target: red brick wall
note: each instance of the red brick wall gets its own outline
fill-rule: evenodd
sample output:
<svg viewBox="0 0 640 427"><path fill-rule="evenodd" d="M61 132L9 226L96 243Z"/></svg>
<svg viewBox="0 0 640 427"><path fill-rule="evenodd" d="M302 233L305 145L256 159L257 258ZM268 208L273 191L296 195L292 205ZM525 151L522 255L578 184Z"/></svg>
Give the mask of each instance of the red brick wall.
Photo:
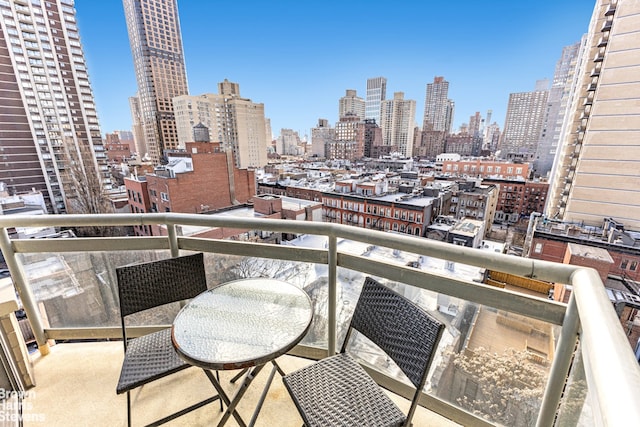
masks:
<svg viewBox="0 0 640 427"><path fill-rule="evenodd" d="M566 253L564 259L564 263L576 266L580 266L593 268L598 271L598 273L603 283L606 282L607 277L609 273L612 264L606 261L577 255L570 253L569 248L567 248Z"/></svg>
<svg viewBox="0 0 640 427"><path fill-rule="evenodd" d="M263 197L255 197L253 201L254 203L254 212L266 215L270 215L278 212L282 212L282 199L278 197L271 197L267 198Z"/></svg>
<svg viewBox="0 0 640 427"><path fill-rule="evenodd" d="M530 254L530 258L550 261L562 263L563 262L567 246L567 242L556 241L538 238L534 238L532 242ZM537 243L542 245L541 253L536 253L536 247Z"/></svg>
<svg viewBox="0 0 640 427"><path fill-rule="evenodd" d="M192 154L193 171L177 174L175 178L169 178L156 175L147 175L149 186L149 191L156 190L157 197L150 196L152 200L158 207L158 212L165 212L167 207L171 212L198 213L232 206L234 201L231 196L230 183L227 171L227 158L224 152L217 152L202 153L199 149L197 153ZM240 170L234 168L235 199L240 203L247 203L255 194L255 176L253 170ZM169 193L169 201L162 201L160 192Z"/></svg>

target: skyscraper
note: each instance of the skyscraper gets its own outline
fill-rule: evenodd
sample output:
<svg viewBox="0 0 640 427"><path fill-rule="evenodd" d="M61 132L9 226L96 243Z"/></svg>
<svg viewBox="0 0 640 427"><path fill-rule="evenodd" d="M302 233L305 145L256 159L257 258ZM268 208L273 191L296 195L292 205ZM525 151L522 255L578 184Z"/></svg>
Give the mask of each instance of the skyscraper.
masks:
<svg viewBox="0 0 640 427"><path fill-rule="evenodd" d="M351 114L357 116L362 122L365 118L365 100L357 96L356 90L346 89L346 95L339 100L339 120L347 116L347 114Z"/></svg>
<svg viewBox="0 0 640 427"><path fill-rule="evenodd" d="M553 81L547 102L547 108L546 117L544 121L544 136L541 136L537 149L536 157L534 165L536 175L546 177L552 168L555 156L557 151L571 86L575 77L575 72L580 45L580 43L577 43L563 48L561 57L556 64Z"/></svg>
<svg viewBox="0 0 640 427"><path fill-rule="evenodd" d="M386 100L381 103L381 124L383 141L383 145L393 147L392 149L397 151L406 157L412 156L413 152L414 130L415 112L416 104L415 100L404 100L404 92L395 92L393 100Z"/></svg>
<svg viewBox="0 0 640 427"><path fill-rule="evenodd" d="M158 163L165 149L174 149L178 147L178 141L172 101L175 96L188 94L187 80L177 5L177 0L123 0L126 19L138 88L138 94L146 148L153 162Z"/></svg>
<svg viewBox="0 0 640 427"><path fill-rule="evenodd" d="M139 98L136 96L129 98L129 103L131 112L132 120L132 131L134 139L135 145L135 151L138 155L139 159L143 158L148 152L145 142L144 134L144 130L142 124L142 114L140 106Z"/></svg>
<svg viewBox="0 0 640 427"><path fill-rule="evenodd" d="M236 166L243 169L249 167L260 167L267 164L267 139L264 109L264 104L256 103L240 96L239 84L226 80L218 84L218 94L205 94L198 96L183 95L173 99L178 140L180 148L184 148L186 142L193 142L193 127L201 123L209 129L211 142L221 142L223 147L233 152Z"/></svg>
<svg viewBox="0 0 640 427"><path fill-rule="evenodd" d="M0 159L0 181L4 183L10 192L18 193L36 189L43 193L48 211L52 213L79 212L77 186L73 180L89 180L97 186L98 193L101 186L110 184L103 144L85 60L76 23L75 10L71 0L50 0L46 1L0 1L1 22L0 37Z"/></svg>
<svg viewBox="0 0 640 427"><path fill-rule="evenodd" d="M434 77L434 82L426 85L425 105L423 123L423 130L444 131L447 135L450 131L453 118L453 104L448 98L448 94L449 82L442 77Z"/></svg>
<svg viewBox="0 0 640 427"><path fill-rule="evenodd" d="M386 99L386 84L387 82L385 77L377 77L375 78L371 78L367 80L366 102L365 109L365 119L374 119L379 125L381 121L381 102Z"/></svg>
<svg viewBox="0 0 640 427"><path fill-rule="evenodd" d="M624 224L626 230L640 231L640 146L637 141L640 136L640 59L640 3L633 1L597 0L587 36L579 59L578 80L565 121L568 125L561 141L550 189L547 207L547 214L564 220L580 222L586 225L602 226L605 217Z"/></svg>
<svg viewBox="0 0 640 427"><path fill-rule="evenodd" d="M547 100L549 94L549 90L537 90L530 92L510 93L505 120L505 126L501 138L500 147L502 158L512 158L518 160L531 161L535 156L539 141L547 133L543 125L546 115ZM537 84L537 89L542 89L541 85Z"/></svg>

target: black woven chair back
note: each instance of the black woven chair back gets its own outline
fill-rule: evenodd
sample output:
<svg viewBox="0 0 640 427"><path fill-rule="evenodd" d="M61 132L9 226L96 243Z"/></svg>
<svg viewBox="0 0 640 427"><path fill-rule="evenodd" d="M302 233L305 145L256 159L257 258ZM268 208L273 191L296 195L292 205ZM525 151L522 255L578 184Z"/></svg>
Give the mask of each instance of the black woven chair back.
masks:
<svg viewBox="0 0 640 427"><path fill-rule="evenodd" d="M425 311L406 298L371 278L367 277L358 301L350 326L366 336L392 358L419 391L424 385L428 370L432 359L432 355L438 344L444 325L432 317Z"/></svg>
<svg viewBox="0 0 640 427"><path fill-rule="evenodd" d="M120 311L122 317L166 304L192 298L207 290L203 253L196 254L116 268L116 272L118 283Z"/></svg>

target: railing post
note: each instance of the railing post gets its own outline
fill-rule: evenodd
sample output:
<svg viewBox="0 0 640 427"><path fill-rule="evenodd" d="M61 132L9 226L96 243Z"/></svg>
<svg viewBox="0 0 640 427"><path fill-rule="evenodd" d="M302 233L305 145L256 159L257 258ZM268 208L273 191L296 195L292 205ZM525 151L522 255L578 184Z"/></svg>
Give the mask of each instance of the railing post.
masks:
<svg viewBox="0 0 640 427"><path fill-rule="evenodd" d="M10 272L14 286L18 294L29 321L40 352L43 356L49 354L50 350L45 333L40 312L31 289L28 285L22 264L18 260L14 251L6 228L1 228L0 233L0 247L4 255L5 261Z"/></svg>
<svg viewBox="0 0 640 427"><path fill-rule="evenodd" d="M166 223L170 248L171 256L174 257L179 257L179 249L177 236L176 223Z"/></svg>
<svg viewBox="0 0 640 427"><path fill-rule="evenodd" d="M569 300L553 362L550 370L549 379L544 394L536 425L538 427L545 427L553 425L567 377L570 369L573 356L578 338L579 324L579 315L574 294L572 293Z"/></svg>
<svg viewBox="0 0 640 427"><path fill-rule="evenodd" d="M336 235L332 234L328 236L328 322L328 355L331 356L336 354L337 322L337 318L336 314L337 310L337 240Z"/></svg>

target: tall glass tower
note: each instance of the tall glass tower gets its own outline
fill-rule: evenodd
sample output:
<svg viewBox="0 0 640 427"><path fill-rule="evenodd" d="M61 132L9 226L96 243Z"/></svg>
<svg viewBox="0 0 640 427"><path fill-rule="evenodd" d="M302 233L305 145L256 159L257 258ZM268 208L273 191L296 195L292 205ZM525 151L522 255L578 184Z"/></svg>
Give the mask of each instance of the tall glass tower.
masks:
<svg viewBox="0 0 640 427"><path fill-rule="evenodd" d="M366 103L365 106L365 119L374 119L378 125L381 123L381 104L386 98L386 85L387 81L385 77L378 77L374 78L367 79Z"/></svg>
<svg viewBox="0 0 640 427"><path fill-rule="evenodd" d="M0 133L0 180L11 194L28 192L34 189L43 193L47 210L51 213L76 212L74 200L78 200L78 188L73 179L92 180L98 187L111 184L93 96L77 26L74 0L22 1L0 1Z"/></svg>
<svg viewBox="0 0 640 427"><path fill-rule="evenodd" d="M187 80L177 5L177 0L123 0L125 13L137 82L142 126L146 149L153 162L159 163L164 150L178 148L178 141L172 99L177 96L188 94Z"/></svg>

